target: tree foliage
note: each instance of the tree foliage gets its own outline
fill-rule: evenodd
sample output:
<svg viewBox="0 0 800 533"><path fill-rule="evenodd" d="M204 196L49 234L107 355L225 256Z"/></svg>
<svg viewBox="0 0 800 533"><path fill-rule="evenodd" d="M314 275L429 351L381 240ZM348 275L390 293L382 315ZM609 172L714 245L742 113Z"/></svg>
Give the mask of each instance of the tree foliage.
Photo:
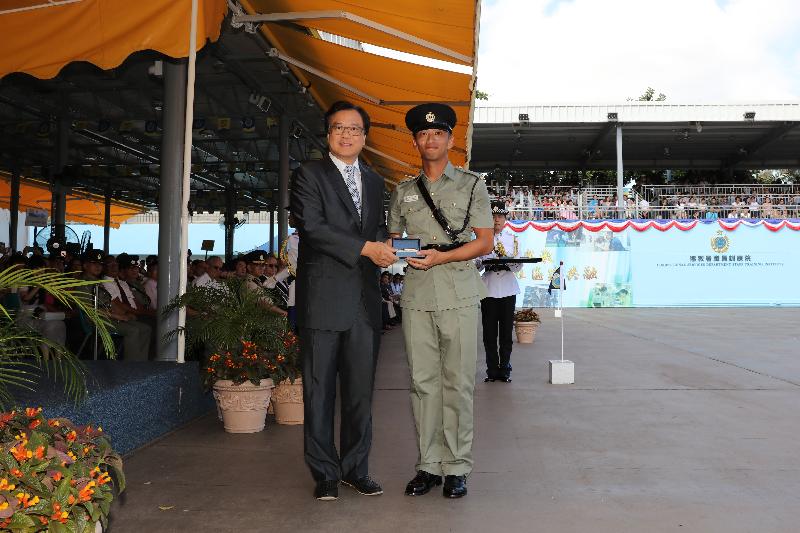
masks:
<svg viewBox="0 0 800 533"><path fill-rule="evenodd" d="M16 312L0 305L0 409L6 409L14 405L15 401L11 388L16 387L33 391L40 375L50 376L63 383L65 392L69 398L77 403L86 397L85 367L67 347L46 338L33 329L21 325L15 320ZM33 270L11 266L0 273L0 295L16 288L37 287L47 292L66 307L82 313L96 327L106 354L113 359L114 346L108 330L110 324L93 306L85 287L98 284L102 281L80 280L69 275L42 269ZM42 347L48 348L46 358Z"/></svg>

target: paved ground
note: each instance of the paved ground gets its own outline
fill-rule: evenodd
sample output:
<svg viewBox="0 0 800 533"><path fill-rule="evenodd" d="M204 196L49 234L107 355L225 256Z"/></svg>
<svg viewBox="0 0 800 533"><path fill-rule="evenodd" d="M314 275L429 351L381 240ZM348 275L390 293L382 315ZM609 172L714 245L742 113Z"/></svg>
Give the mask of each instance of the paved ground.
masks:
<svg viewBox="0 0 800 533"><path fill-rule="evenodd" d="M272 425L256 435L227 435L213 415L203 418L126 460L129 487L122 504L114 504L112 533L176 531L310 531L403 532L407 531L698 532L800 532L800 309L583 309L566 311L566 356L576 362L576 385L554 386L547 383L547 360L559 356L560 324L547 310L533 345L515 345L513 384L479 383L476 389L476 472L469 478L469 497L452 502L433 492L421 498L403 497L403 486L412 475L416 455L401 332L396 330L384 336L375 396L372 471L387 493L367 499L342 486L337 502L316 502L311 495L313 486L302 460L302 428Z"/></svg>

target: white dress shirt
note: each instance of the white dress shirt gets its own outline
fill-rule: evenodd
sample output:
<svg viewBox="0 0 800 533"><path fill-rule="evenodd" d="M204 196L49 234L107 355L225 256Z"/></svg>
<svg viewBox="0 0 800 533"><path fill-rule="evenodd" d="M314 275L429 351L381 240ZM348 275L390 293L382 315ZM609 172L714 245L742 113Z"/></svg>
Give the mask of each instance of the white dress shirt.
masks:
<svg viewBox="0 0 800 533"><path fill-rule="evenodd" d="M136 301L130 288L127 282L107 276L105 276L105 280L110 280L110 283L106 283L102 286L109 294L112 300L117 299L122 302L124 302L120 292L120 288L123 290L128 301L128 305L135 310L137 307Z"/></svg>
<svg viewBox="0 0 800 533"><path fill-rule="evenodd" d="M487 288L488 297L495 298L501 298L515 295L521 293L515 273L520 271L523 267L523 263L511 263L507 265L510 270L492 271L484 271L481 277ZM502 243L505 250L505 258L514 258L519 257L519 249L517 238L510 230L504 229L499 234L494 234L494 248L491 253L478 258L475 261L479 270L483 269L483 260L500 258L497 253L498 243Z"/></svg>
<svg viewBox="0 0 800 533"><path fill-rule="evenodd" d="M353 164L355 170L354 177L359 194L359 198L363 199L361 175L359 163L358 158ZM339 171L346 186L346 175L345 168L347 164L339 159L331 153L328 153L331 159ZM362 203L363 206L363 200Z"/></svg>

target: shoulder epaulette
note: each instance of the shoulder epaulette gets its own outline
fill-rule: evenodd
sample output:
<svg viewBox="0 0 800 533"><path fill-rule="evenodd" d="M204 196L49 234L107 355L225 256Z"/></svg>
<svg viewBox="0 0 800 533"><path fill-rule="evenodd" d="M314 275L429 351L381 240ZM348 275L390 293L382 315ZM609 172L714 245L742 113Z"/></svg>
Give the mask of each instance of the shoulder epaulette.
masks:
<svg viewBox="0 0 800 533"><path fill-rule="evenodd" d="M409 183L414 182L418 179L419 176L412 176L414 177L409 177L397 183L397 186Z"/></svg>
<svg viewBox="0 0 800 533"><path fill-rule="evenodd" d="M458 170L464 173L472 176L482 178L481 174L476 172L459 166L460 167L454 167Z"/></svg>

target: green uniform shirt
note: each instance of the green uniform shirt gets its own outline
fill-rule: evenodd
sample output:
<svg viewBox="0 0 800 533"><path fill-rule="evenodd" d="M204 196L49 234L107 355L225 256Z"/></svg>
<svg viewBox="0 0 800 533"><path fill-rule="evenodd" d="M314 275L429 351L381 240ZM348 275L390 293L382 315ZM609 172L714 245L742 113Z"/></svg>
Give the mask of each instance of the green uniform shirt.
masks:
<svg viewBox="0 0 800 533"><path fill-rule="evenodd" d="M416 181L423 178L435 205L440 208L452 229L457 230L463 225L469 208L470 224L458 235L458 241L465 242L473 240L472 228L492 228L493 224L488 193L484 181L474 173L458 168L448 163L441 177L432 183L422 172L415 178L399 183L392 193L388 217L388 229L390 233L407 234L409 238L419 238L422 245L435 244L448 244L452 242L433 216L430 209L420 194ZM401 303L401 307L423 311L438 311L461 308L477 304L487 294L473 260L438 265L426 271L408 268ZM470 194L474 197L470 206Z"/></svg>

